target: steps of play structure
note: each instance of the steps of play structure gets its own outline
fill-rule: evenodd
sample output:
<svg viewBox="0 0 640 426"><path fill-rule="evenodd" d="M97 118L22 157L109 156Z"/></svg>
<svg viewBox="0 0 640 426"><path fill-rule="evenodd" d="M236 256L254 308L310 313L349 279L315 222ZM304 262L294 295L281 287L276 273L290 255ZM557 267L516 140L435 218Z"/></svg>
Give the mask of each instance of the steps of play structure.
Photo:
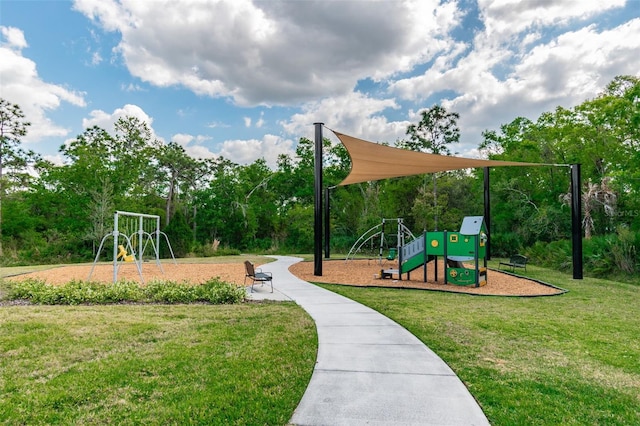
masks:
<svg viewBox="0 0 640 426"><path fill-rule="evenodd" d="M398 269L387 269L382 271L382 278L391 278L394 274L398 275L408 273L414 270L423 266L424 262L422 253L417 254L406 261L405 260L401 266L401 271ZM435 258L435 256L429 256L426 262L429 262Z"/></svg>
<svg viewBox="0 0 640 426"><path fill-rule="evenodd" d="M399 275L399 270L397 269L385 269L381 271L381 279L393 279L393 275Z"/></svg>

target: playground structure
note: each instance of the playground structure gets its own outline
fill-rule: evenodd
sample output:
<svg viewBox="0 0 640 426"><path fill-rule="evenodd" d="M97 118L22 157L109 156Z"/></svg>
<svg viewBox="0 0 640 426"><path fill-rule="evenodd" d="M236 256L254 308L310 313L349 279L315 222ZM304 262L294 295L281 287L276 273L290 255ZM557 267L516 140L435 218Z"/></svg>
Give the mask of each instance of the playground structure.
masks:
<svg viewBox="0 0 640 426"><path fill-rule="evenodd" d="M351 259L368 243L373 243L379 240L378 249L378 262L382 265L383 253L387 244L388 234L385 234L385 226L387 222L397 223L396 234L396 245L389 248L389 252L385 259L390 260L394 260L396 255L407 239L415 240L415 235L403 224L403 218L383 218L380 224L374 226L361 235L351 248L344 261Z"/></svg>
<svg viewBox="0 0 640 426"><path fill-rule="evenodd" d="M162 235L165 240L174 263L176 263L175 257L167 235L160 230L160 216L120 211L116 211L114 215L114 226L113 231L104 236L101 241L88 278L90 280L100 256L105 243L108 238L113 237L113 283L117 281L118 270L121 262L131 262L135 263L141 282L144 283L142 272L143 256L148 246L152 248L156 264L164 275L160 259L159 249Z"/></svg>
<svg viewBox="0 0 640 426"><path fill-rule="evenodd" d="M399 269L386 269L381 271L381 278L393 278L394 274L402 281L402 274L407 274L407 278L410 279L410 273L420 267L424 267L424 282L427 282L427 263L433 260L435 264L435 278L437 282L437 265L438 257L442 257L445 262L445 284L451 283L457 285L474 285L479 288L487 283L487 252L486 248L487 238L486 227L483 216L470 216L464 218L459 232L436 231L430 232L425 232L419 237L399 248ZM467 268L463 262L473 262L473 268Z"/></svg>

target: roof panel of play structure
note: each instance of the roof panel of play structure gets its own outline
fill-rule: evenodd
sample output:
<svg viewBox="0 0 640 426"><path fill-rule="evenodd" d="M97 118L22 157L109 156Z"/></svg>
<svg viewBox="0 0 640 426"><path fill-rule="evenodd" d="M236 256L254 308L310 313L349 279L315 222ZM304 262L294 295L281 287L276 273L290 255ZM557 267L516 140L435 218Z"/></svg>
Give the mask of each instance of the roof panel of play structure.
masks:
<svg viewBox="0 0 640 426"><path fill-rule="evenodd" d="M420 174L471 168L509 166L539 166L544 164L491 160L473 159L424 153L377 144L337 132L332 130L340 140L346 148L351 158L352 166L350 174L339 184L340 186L369 181Z"/></svg>
<svg viewBox="0 0 640 426"><path fill-rule="evenodd" d="M484 218L483 216L468 216L463 218L463 222L460 229L460 234L465 235L478 235L482 230Z"/></svg>

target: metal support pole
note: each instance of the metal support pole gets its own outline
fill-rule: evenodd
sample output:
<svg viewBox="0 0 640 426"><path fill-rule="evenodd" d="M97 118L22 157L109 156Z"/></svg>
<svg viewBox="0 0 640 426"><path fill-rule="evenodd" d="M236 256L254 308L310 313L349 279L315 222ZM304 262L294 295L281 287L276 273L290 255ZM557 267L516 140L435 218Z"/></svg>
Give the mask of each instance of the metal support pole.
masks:
<svg viewBox="0 0 640 426"><path fill-rule="evenodd" d="M448 239L447 230L443 231L443 251L444 273L444 283L448 285L448 255L447 251L448 243ZM437 268L437 263L436 266Z"/></svg>
<svg viewBox="0 0 640 426"><path fill-rule="evenodd" d="M156 254L155 252L156 258L156 264L160 265L160 257L159 253L160 249L160 219L159 215L156 219L156 230L155 234L156 240ZM175 263L175 258L174 261Z"/></svg>
<svg viewBox="0 0 640 426"><path fill-rule="evenodd" d="M486 227L487 239L486 244L486 259L489 260L491 259L491 234L490 230L491 218L490 193L490 168L488 167L483 168L484 174L484 219Z"/></svg>
<svg viewBox="0 0 640 426"><path fill-rule="evenodd" d="M573 271L573 279L583 279L583 259L582 236L582 231L581 220L582 216L581 205L581 164L571 164L571 198L572 228L572 249Z"/></svg>
<svg viewBox="0 0 640 426"><path fill-rule="evenodd" d="M322 276L322 241L323 199L322 201L323 193L322 189L323 185L323 154L323 135L322 130L323 122L314 123L315 129L315 158L314 165L315 177L314 194L315 198L314 209L314 276Z"/></svg>
<svg viewBox="0 0 640 426"><path fill-rule="evenodd" d="M118 266L117 261L118 250L119 236L118 225L119 227L118 220L119 215L117 211L114 215L114 229L113 233L114 237L113 258L113 283L117 282L117 270Z"/></svg>
<svg viewBox="0 0 640 426"><path fill-rule="evenodd" d="M139 264L140 271L142 269L143 259L143 247L144 225L144 218L141 216L138 221L139 223L139 228L137 232L138 236L138 257L137 261Z"/></svg>
<svg viewBox="0 0 640 426"><path fill-rule="evenodd" d="M325 221L324 222L324 230L325 256L326 260L330 258L330 191L330 187L325 188L325 201L326 205L324 217Z"/></svg>
<svg viewBox="0 0 640 426"><path fill-rule="evenodd" d="M423 282L427 283L427 269L428 257L427 250L428 252L427 237L427 231L424 231L423 236L423 244L424 248L423 253Z"/></svg>

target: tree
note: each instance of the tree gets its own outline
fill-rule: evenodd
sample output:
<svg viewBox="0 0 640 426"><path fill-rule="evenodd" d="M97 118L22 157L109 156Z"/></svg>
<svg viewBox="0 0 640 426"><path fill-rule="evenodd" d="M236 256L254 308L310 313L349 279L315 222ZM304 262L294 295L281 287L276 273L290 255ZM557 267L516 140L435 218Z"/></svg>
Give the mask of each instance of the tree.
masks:
<svg viewBox="0 0 640 426"><path fill-rule="evenodd" d="M640 158L640 81L637 77L621 76L614 79L601 94L572 108L557 107L553 112L545 112L534 122L525 118L517 118L509 124L501 126L500 133L489 131L483 133L484 141L480 148L489 154L492 159L554 164L582 163L582 179L587 183L583 195L585 232L587 236L610 232L620 225L627 225L632 229L640 226L636 214L639 210L640 174L638 166ZM492 173L492 186L497 189L492 200L495 226L492 230L494 234L505 232L517 232L524 236L530 234L524 240L529 243L536 240L548 241L569 236L568 220L557 200L566 192L568 177L566 168L554 167L530 167L524 168L496 168Z"/></svg>
<svg viewBox="0 0 640 426"><path fill-rule="evenodd" d="M447 112L445 108L439 105L434 106L421 112L421 121L417 124L412 124L407 127L407 135L409 135L409 140L402 143L403 147L410 150L426 152L441 155L451 155L448 144L459 142L460 132L456 122L459 118L459 114L454 112Z"/></svg>
<svg viewBox="0 0 640 426"><path fill-rule="evenodd" d="M459 142L460 132L457 122L459 118L459 114L454 112L447 112L445 108L439 105L434 106L421 112L421 121L417 124L412 124L407 127L407 134L410 140L401 142L400 146L407 149L441 155L452 155L448 147L449 144ZM432 174L433 186L433 203L435 211L435 230L438 230L438 199L436 179L437 179L437 173ZM425 187L423 194L427 192Z"/></svg>
<svg viewBox="0 0 640 426"><path fill-rule="evenodd" d="M156 177L155 173L156 169L153 159L154 152L162 145L154 138L148 123L132 116L120 117L114 124L115 130L115 136L111 139L110 152L112 156L112 166L115 173L117 187L121 186L124 193L135 198L150 192Z"/></svg>
<svg viewBox="0 0 640 426"><path fill-rule="evenodd" d="M166 197L165 212L166 210L165 224L168 225L175 210L175 204L180 184L195 186L197 181L207 173L206 162L195 160L187 154L183 147L172 141L171 143L161 146L157 153L158 173L159 178L158 180L166 184Z"/></svg>
<svg viewBox="0 0 640 426"><path fill-rule="evenodd" d="M101 240L109 232L108 225L112 225L112 219L115 208L113 201L113 186L110 181L104 180L100 189L90 191L91 198L92 202L89 206L89 210L88 215L91 220L91 228L86 237L93 242L94 249L92 254L96 255L96 243Z"/></svg>
<svg viewBox="0 0 640 426"><path fill-rule="evenodd" d="M242 241L244 234L244 221L239 202L244 196L239 188L239 165L221 157L214 161L211 167L212 177L209 187L198 192L197 201L200 208L199 230L198 234L206 241L220 240L223 245L239 248L243 248Z"/></svg>
<svg viewBox="0 0 640 426"><path fill-rule="evenodd" d="M585 239L590 239L595 229L593 215L594 211L601 206L607 216L612 217L615 211L617 196L613 190L609 186L610 179L605 177L600 184L595 184L588 180L582 193L581 198L583 213L583 219L582 223L584 230ZM571 192L561 195L562 202L568 206L571 202Z"/></svg>
<svg viewBox="0 0 640 426"><path fill-rule="evenodd" d="M65 234L73 234L77 239L87 241L87 236L94 230L95 223L91 212L96 204L96 194L101 194L109 199L103 201L113 206L118 205L123 210L118 201L122 199L122 177L114 170L113 161L113 138L104 130L96 126L87 129L73 140L59 149L66 158L64 166L50 167L47 173L42 174L40 180L55 192L61 204L56 216L51 220L49 227L57 229ZM93 244L102 237L94 234Z"/></svg>
<svg viewBox="0 0 640 426"><path fill-rule="evenodd" d="M26 153L19 147L20 139L27 135L27 128L31 124L24 120L25 116L18 104L13 104L0 97L0 256L3 256L2 239L2 201L5 195L7 188L5 174L8 172L18 172L24 170L28 162L28 158L34 156L33 152Z"/></svg>

